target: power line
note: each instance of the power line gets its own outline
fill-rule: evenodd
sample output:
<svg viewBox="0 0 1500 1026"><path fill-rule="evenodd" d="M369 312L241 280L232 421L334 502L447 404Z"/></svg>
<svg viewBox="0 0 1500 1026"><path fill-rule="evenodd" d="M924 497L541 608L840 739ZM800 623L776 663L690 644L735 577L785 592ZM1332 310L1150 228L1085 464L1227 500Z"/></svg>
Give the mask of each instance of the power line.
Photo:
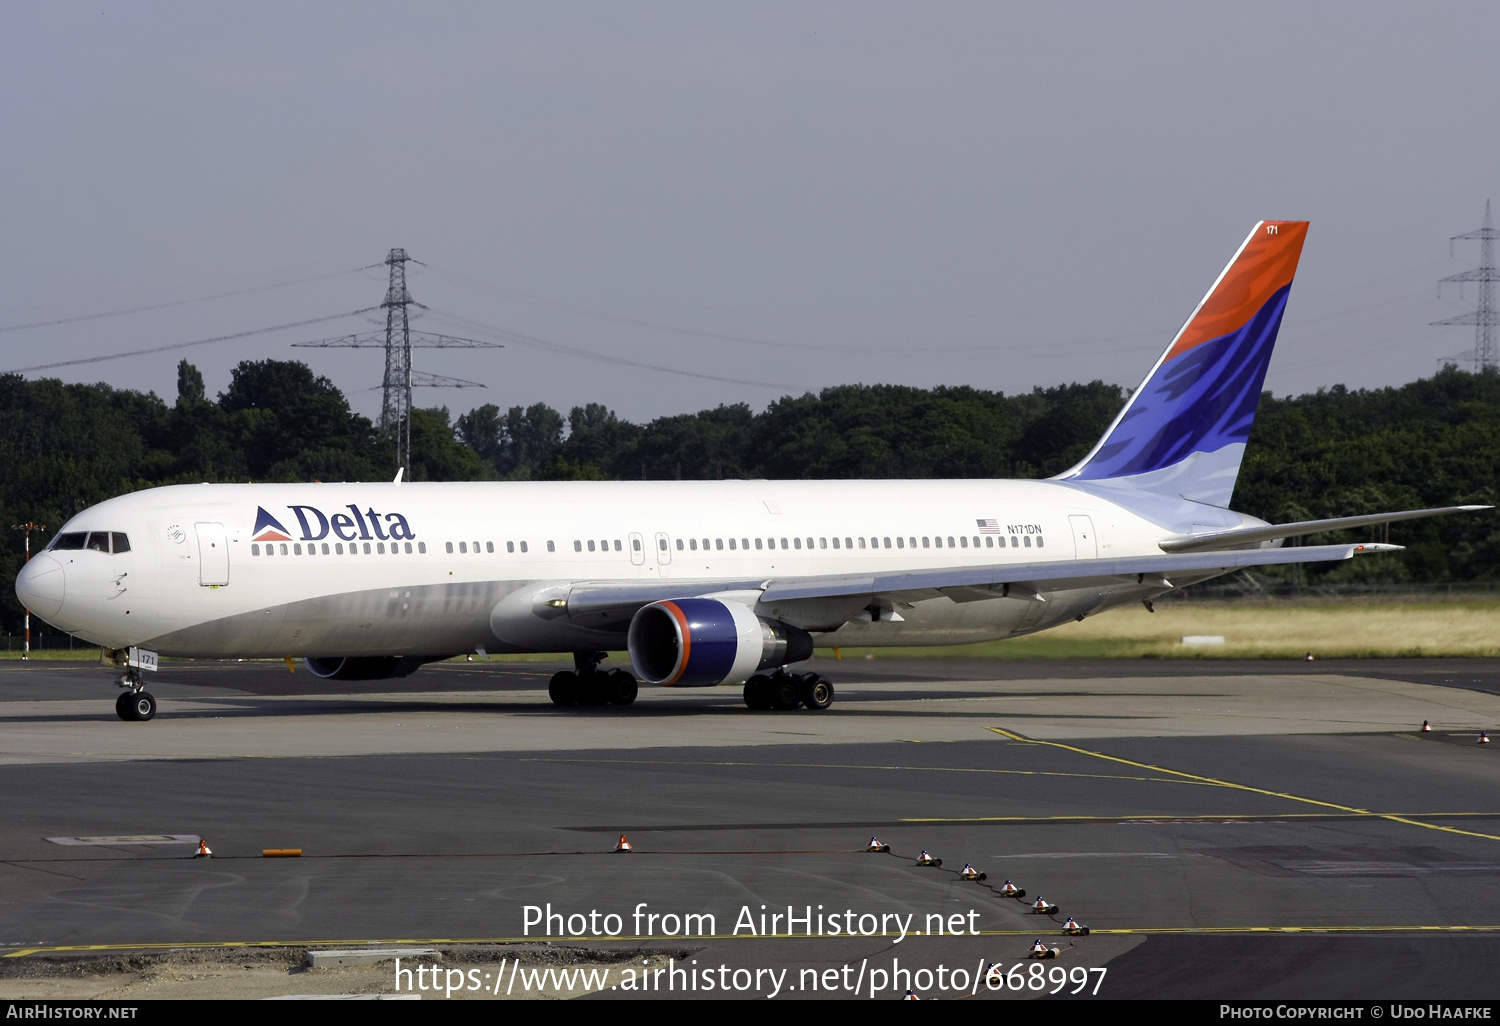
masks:
<svg viewBox="0 0 1500 1026"><path fill-rule="evenodd" d="M344 270L277 283L210 295L105 312L0 327L0 334L34 328L62 325L164 309L272 290L359 272L362 268Z"/></svg>
<svg viewBox="0 0 1500 1026"><path fill-rule="evenodd" d="M466 325L472 328L491 333L516 345L616 365L699 379L771 389L795 391L802 386L704 373L643 362L568 345L495 327L455 315L432 310L433 316Z"/></svg>
<svg viewBox="0 0 1500 1026"><path fill-rule="evenodd" d="M136 356L178 350L213 343L260 335L369 313L379 309L379 307L370 307L349 312L310 319L186 342L85 358L56 362L2 372L19 374L65 367L96 363Z"/></svg>

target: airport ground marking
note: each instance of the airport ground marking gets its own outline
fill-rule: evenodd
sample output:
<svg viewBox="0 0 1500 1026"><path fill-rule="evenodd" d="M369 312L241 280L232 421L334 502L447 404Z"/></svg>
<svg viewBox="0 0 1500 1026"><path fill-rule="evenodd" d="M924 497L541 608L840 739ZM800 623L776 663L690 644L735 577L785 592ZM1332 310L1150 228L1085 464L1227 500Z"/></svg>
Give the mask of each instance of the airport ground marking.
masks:
<svg viewBox="0 0 1500 1026"><path fill-rule="evenodd" d="M412 938L154 942L24 946L5 953L0 958L22 958L30 955L130 951L214 950L380 946L489 945L555 945L559 943L645 943L676 944L726 940L746 941L769 940L825 940L830 938L804 934L769 933L752 936L729 934L696 935L570 936L537 937L521 936L458 938ZM1413 925L1315 925L1148 927L1093 928L1090 935L1204 935L1343 933L1500 933L1500 925L1417 924ZM1036 929L981 930L963 937L1035 937ZM900 936L894 931L857 936L863 939Z"/></svg>
<svg viewBox="0 0 1500 1026"><path fill-rule="evenodd" d="M1500 835L1485 833L1425 822L1395 813L1381 813L1308 797L1256 787L1140 762L1058 742L1033 739L1000 727L988 727L987 729L1010 740L1050 747L1150 771L1170 774L1204 783L1328 808L1362 817L1377 818L1431 830L1484 839L1500 841Z"/></svg>
<svg viewBox="0 0 1500 1026"><path fill-rule="evenodd" d="M677 760L609 759L553 757L531 757L517 760L523 762L582 763L677 766L713 766L776 769L837 769L867 771L934 772L1121 780L1178 784L1197 786L1224 786L1199 780L1183 779L1179 776L1159 778L1121 774L1083 773L1059 771L1008 769L984 767L955 767L904 765L802 763L765 763L745 761L711 760Z"/></svg>

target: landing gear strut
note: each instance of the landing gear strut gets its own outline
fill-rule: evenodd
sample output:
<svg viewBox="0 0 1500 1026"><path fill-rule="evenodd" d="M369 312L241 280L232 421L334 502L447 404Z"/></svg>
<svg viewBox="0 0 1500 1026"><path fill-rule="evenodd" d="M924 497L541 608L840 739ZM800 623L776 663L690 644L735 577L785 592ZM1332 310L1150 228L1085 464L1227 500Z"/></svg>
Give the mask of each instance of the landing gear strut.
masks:
<svg viewBox="0 0 1500 1026"><path fill-rule="evenodd" d="M116 712L120 719L127 721L149 721L156 715L157 705L154 696L144 690L144 683L137 670L132 669L116 681L118 687L128 689L118 696L115 706Z"/></svg>
<svg viewBox="0 0 1500 1026"><path fill-rule="evenodd" d="M815 673L791 674L782 669L770 675L756 675L747 680L744 687L744 702L751 710L788 710L804 707L810 710L824 710L832 704L835 691L831 682Z"/></svg>
<svg viewBox="0 0 1500 1026"><path fill-rule="evenodd" d="M583 651L574 653L575 671L562 671L553 676L549 684L549 694L554 704L561 706L601 706L605 705L628 706L634 702L638 693L638 684L631 674L621 669L601 670L598 665L607 654L601 651Z"/></svg>

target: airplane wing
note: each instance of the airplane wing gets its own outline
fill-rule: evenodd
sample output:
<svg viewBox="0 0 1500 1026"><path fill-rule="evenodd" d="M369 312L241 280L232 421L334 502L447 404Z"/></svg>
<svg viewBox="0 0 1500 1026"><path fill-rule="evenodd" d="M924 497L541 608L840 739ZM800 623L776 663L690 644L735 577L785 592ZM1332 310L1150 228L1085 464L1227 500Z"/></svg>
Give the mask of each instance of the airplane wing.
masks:
<svg viewBox="0 0 1500 1026"><path fill-rule="evenodd" d="M1464 505L1458 506L1355 516L1235 529L1204 534L1182 535L1165 539L1159 544L1164 552L1175 553L1225 548L1328 531L1354 528L1463 512L1479 511L1494 508L1486 505Z"/></svg>
<svg viewBox="0 0 1500 1026"><path fill-rule="evenodd" d="M1252 566L1345 560L1364 553L1399 551L1401 546L1365 543L1270 549L1250 549L1127 557L998 564L986 566L906 570L846 575L824 575L731 581L581 582L568 587L564 605L570 619L593 615L616 621L619 615L655 601L737 591L759 593L759 602L864 596L901 600L953 589L977 589L999 594L1007 585L1028 586L1043 583L1053 587L1085 586L1091 582L1148 575L1163 578L1166 588L1173 573L1223 571Z"/></svg>

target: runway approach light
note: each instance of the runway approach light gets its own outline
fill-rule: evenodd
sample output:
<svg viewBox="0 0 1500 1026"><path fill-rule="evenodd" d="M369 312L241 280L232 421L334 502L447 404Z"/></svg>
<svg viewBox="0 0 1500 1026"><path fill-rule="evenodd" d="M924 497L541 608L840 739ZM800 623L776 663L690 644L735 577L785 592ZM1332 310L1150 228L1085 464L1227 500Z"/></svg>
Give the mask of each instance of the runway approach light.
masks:
<svg viewBox="0 0 1500 1026"><path fill-rule="evenodd" d="M923 849L919 855L916 864L920 866L940 867L943 860L932 857L926 849Z"/></svg>
<svg viewBox="0 0 1500 1026"><path fill-rule="evenodd" d="M1063 925L1063 933L1070 936L1088 936L1090 932L1089 927L1078 924L1075 918L1070 916Z"/></svg>
<svg viewBox="0 0 1500 1026"><path fill-rule="evenodd" d="M888 853L890 850L890 845L881 843L877 837L872 836L867 846L866 851L872 853Z"/></svg>
<svg viewBox="0 0 1500 1026"><path fill-rule="evenodd" d="M197 851L194 858L211 858L212 854L211 850L207 844L206 839L200 838Z"/></svg>
<svg viewBox="0 0 1500 1026"><path fill-rule="evenodd" d="M908 988L902 1000L913 1001L921 1000L914 992L914 991Z"/></svg>
<svg viewBox="0 0 1500 1026"><path fill-rule="evenodd" d="M977 871L970 863L966 863L964 867L960 872L960 878L964 880L977 881L983 881L987 878L987 874Z"/></svg>
<svg viewBox="0 0 1500 1026"><path fill-rule="evenodd" d="M999 890L1002 895L1014 898L1024 898L1026 894L1025 889L1019 888L1011 882L1008 878Z"/></svg>
<svg viewBox="0 0 1500 1026"><path fill-rule="evenodd" d="M1058 911L1059 906L1047 903L1043 897L1039 896L1031 907L1033 914L1053 915Z"/></svg>
<svg viewBox="0 0 1500 1026"><path fill-rule="evenodd" d="M1491 743L1486 731L1481 730L1477 743L1482 745Z"/></svg>
<svg viewBox="0 0 1500 1026"><path fill-rule="evenodd" d="M621 834L614 850L615 853L628 853L633 851L633 847L628 841L626 835Z"/></svg>
<svg viewBox="0 0 1500 1026"><path fill-rule="evenodd" d="M1037 939L1032 946L1028 958L1043 960L1056 958L1059 953L1059 949L1055 948L1049 948L1041 939Z"/></svg>
<svg viewBox="0 0 1500 1026"><path fill-rule="evenodd" d="M1431 732L1431 727L1429 721L1424 719L1423 723L1420 729L1422 733L1423 732Z"/></svg>

